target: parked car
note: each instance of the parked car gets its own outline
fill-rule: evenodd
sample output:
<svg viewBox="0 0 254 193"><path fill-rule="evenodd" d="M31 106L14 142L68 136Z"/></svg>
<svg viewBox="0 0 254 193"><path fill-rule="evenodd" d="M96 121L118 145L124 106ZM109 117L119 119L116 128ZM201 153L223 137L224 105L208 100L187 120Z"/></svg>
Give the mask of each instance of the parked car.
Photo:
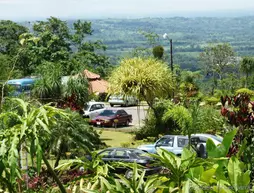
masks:
<svg viewBox="0 0 254 193"><path fill-rule="evenodd" d="M98 126L109 126L116 127L119 125L123 125L128 126L132 121L132 115L128 114L125 110L121 109L109 108L104 110L95 117L94 118L90 120L90 124Z"/></svg>
<svg viewBox="0 0 254 193"><path fill-rule="evenodd" d="M99 114L104 110L105 110L105 104L102 102L91 102L93 101L86 103L83 110L83 117L86 118L91 118L91 119L95 117Z"/></svg>
<svg viewBox="0 0 254 193"><path fill-rule="evenodd" d="M139 149L149 153L156 153L156 148L160 147L161 148L165 149L179 156L182 154L183 147L187 146L188 144L188 137L179 135L165 135L154 143L155 144L142 145L137 148Z"/></svg>
<svg viewBox="0 0 254 193"><path fill-rule="evenodd" d="M152 165L154 161L154 159L150 157L147 153L141 150L133 148L107 148L98 153L97 156L100 156L103 161L106 162L117 162L132 163L136 162L136 163L141 165L144 166L144 170L146 171L146 175L157 173L161 170L161 167L155 166ZM115 172L118 173L124 173L126 177L126 178L130 178L132 174L132 169L129 169L125 167L117 167L119 168L115 168Z"/></svg>
<svg viewBox="0 0 254 193"><path fill-rule="evenodd" d="M191 136L191 143L192 145L195 149L198 155L198 157L207 158L206 143L208 139L211 139L214 143L216 146L222 143L223 138L219 136L208 134L194 134L192 135Z"/></svg>
<svg viewBox="0 0 254 193"><path fill-rule="evenodd" d="M132 106L138 105L138 99L136 97L130 96L126 96L118 95L120 96L114 95L112 95L110 96L108 101L111 107L113 107L115 105L127 106L131 106L134 105Z"/></svg>

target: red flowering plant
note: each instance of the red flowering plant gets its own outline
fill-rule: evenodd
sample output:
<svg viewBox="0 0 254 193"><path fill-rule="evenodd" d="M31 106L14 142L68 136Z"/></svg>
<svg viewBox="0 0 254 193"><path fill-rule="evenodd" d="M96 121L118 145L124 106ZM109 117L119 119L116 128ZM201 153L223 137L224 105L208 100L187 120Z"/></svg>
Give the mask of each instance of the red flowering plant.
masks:
<svg viewBox="0 0 254 193"><path fill-rule="evenodd" d="M227 96L221 97L221 101L222 105L221 109L221 113L227 120L229 124L238 127L238 133L235 137L234 141L228 155L229 156L235 155L237 153L241 156L242 160L253 165L252 167L254 168L254 154L254 143L253 145L254 137L254 103L250 99L250 94L246 92L242 92L232 97ZM241 152L240 147L242 147L242 148ZM240 151L240 154L238 152Z"/></svg>

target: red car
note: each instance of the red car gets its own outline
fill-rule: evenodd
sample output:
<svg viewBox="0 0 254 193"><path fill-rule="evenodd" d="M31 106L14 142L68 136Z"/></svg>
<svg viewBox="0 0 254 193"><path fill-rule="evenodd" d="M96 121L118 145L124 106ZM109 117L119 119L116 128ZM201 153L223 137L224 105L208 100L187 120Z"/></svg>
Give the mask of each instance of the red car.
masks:
<svg viewBox="0 0 254 193"><path fill-rule="evenodd" d="M106 109L103 111L98 115L94 118L90 120L90 124L98 126L107 126L116 127L119 125L123 125L128 126L131 121L132 123L132 115L127 114L127 113L125 110L121 109Z"/></svg>

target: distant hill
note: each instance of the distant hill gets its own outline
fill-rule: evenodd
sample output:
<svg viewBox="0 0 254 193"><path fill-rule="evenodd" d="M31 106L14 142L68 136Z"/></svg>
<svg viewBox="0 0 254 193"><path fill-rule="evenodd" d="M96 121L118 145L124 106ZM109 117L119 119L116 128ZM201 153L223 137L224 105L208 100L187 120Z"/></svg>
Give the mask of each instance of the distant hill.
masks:
<svg viewBox="0 0 254 193"><path fill-rule="evenodd" d="M197 58L203 47L209 43L213 43L228 42L232 45L239 56L250 55L254 55L254 16L247 16L243 17L189 17L151 18L129 19L91 19L92 25L94 31L93 35L88 40L102 40L108 47L107 54L111 56L113 62L116 63L118 57L125 56L129 54L134 48L142 46L144 47L148 47L146 40L138 31L154 32L160 35L158 42L158 44L164 45L167 53L169 52L169 42L161 37L165 32L173 39L174 63L180 64L182 67L194 70L198 68L198 63ZM72 24L74 20L68 20L68 24Z"/></svg>
<svg viewBox="0 0 254 193"><path fill-rule="evenodd" d="M250 55L254 55L254 16L247 16L245 17L228 17L224 18L216 17L203 17L187 18L183 17L161 18L124 19L103 19L91 20L93 24L94 33L91 37L93 40L98 39L103 40L108 45L108 49L107 53L114 57L125 55L134 48L139 46L143 46L147 47L148 45L144 37L139 32L140 30L150 32L154 32L160 35L159 44L166 46L166 51L169 52L169 42L163 39L162 36L165 32L173 39L174 63L180 64L183 68L196 69L198 68L197 63L197 55L202 51L203 47L209 43L213 43L228 42L232 45L239 56Z"/></svg>

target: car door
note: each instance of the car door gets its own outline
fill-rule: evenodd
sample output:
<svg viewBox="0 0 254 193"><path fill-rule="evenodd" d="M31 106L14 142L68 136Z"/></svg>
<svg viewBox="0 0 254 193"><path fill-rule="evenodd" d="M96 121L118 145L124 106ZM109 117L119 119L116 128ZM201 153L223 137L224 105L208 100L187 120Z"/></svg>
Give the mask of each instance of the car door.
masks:
<svg viewBox="0 0 254 193"><path fill-rule="evenodd" d="M129 118L129 116L126 111L122 110L120 110L120 112L121 124L125 124Z"/></svg>
<svg viewBox="0 0 254 193"><path fill-rule="evenodd" d="M173 153L177 155L181 155L182 153L183 148L187 146L188 146L188 138L186 137L181 136L177 136L176 139L177 139L174 144L174 146Z"/></svg>
<svg viewBox="0 0 254 193"><path fill-rule="evenodd" d="M95 116L99 115L104 109L104 104L96 104L96 108L94 112Z"/></svg>
<svg viewBox="0 0 254 193"><path fill-rule="evenodd" d="M114 156L113 158L114 152L116 150L112 149L112 150L107 149L105 150L104 150L99 153L98 154L97 156L101 157L101 159L105 162L110 162L114 160Z"/></svg>
<svg viewBox="0 0 254 193"><path fill-rule="evenodd" d="M164 137L157 141L156 145L155 146L156 148L160 147L158 148L162 148L170 152L173 152L174 146L174 136L167 136L169 137Z"/></svg>
<svg viewBox="0 0 254 193"><path fill-rule="evenodd" d="M113 160L117 162L119 161L120 162L131 162L130 156L128 152L126 150L122 149L119 149L115 150L113 157Z"/></svg>
<svg viewBox="0 0 254 193"><path fill-rule="evenodd" d="M91 106L89 110L89 116L92 120L96 115L96 111L95 113L96 109L96 104L95 104L91 105Z"/></svg>

